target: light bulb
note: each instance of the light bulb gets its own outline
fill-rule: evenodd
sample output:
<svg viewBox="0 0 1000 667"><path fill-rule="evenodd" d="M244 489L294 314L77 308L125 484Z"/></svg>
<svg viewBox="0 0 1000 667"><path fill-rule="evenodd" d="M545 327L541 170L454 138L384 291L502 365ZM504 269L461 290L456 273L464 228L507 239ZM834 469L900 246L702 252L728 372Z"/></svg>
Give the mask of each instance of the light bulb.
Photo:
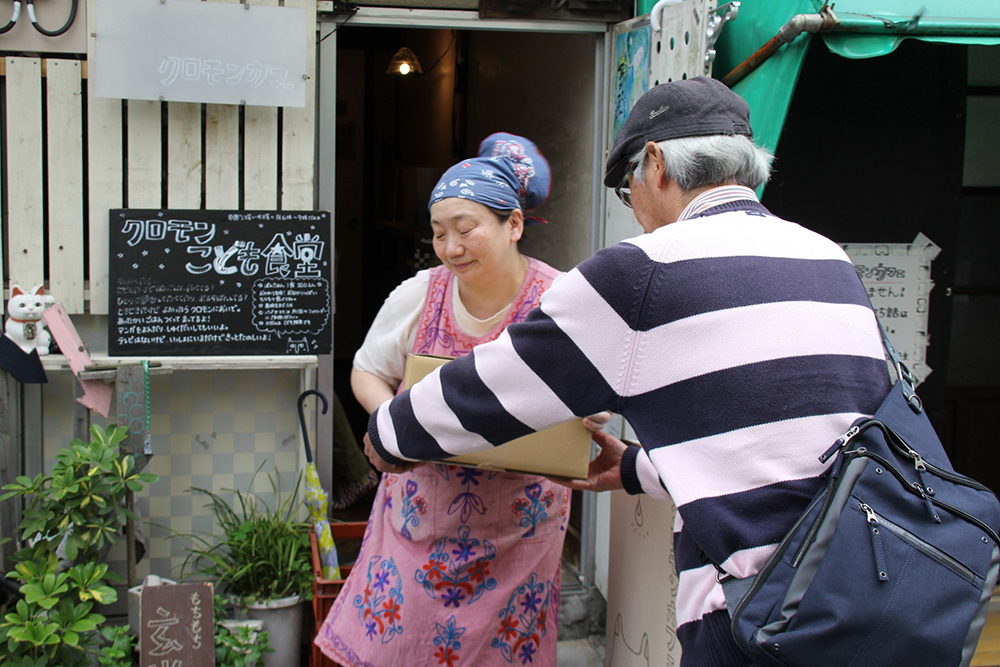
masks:
<svg viewBox="0 0 1000 667"><path fill-rule="evenodd" d="M399 68L399 73L403 75L404 75L408 74L411 70L411 69L410 65L406 63L402 63Z"/></svg>

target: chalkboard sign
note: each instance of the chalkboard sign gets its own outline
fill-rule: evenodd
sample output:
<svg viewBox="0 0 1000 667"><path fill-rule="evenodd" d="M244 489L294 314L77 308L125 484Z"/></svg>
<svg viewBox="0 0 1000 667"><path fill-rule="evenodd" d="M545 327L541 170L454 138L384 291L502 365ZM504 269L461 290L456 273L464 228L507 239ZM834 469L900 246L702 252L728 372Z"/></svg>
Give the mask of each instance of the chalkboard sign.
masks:
<svg viewBox="0 0 1000 667"><path fill-rule="evenodd" d="M329 212L299 211L230 211L115 209L110 212L110 274L109 353L113 356L277 355L324 354L331 352L332 330L331 240Z"/></svg>

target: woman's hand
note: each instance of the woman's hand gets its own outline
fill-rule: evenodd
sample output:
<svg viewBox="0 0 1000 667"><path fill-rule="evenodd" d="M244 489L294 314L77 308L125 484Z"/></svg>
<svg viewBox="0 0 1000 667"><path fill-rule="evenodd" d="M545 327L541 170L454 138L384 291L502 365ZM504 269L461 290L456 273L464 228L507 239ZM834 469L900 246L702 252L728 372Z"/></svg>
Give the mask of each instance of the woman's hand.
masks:
<svg viewBox="0 0 1000 667"><path fill-rule="evenodd" d="M380 472L397 474L407 472L425 464L425 462L407 462L406 464L396 465L390 463L384 460L375 449L372 444L368 433L366 432L363 439L364 443L365 453L373 467Z"/></svg>

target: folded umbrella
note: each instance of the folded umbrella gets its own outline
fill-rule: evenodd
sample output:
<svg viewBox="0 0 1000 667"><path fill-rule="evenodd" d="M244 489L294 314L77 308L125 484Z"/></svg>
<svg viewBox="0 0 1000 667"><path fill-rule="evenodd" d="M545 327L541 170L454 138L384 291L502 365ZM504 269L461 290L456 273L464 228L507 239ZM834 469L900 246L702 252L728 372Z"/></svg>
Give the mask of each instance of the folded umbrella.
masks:
<svg viewBox="0 0 1000 667"><path fill-rule="evenodd" d="M315 395L322 401L322 414L326 414L328 407L327 398L321 392L314 390L307 390L300 395L298 401L298 410L307 462L306 472L305 503L313 520L323 577L329 580L336 580L341 578L338 559L328 517L329 496L322 487L309 443L303 408L304 399L310 395Z"/></svg>

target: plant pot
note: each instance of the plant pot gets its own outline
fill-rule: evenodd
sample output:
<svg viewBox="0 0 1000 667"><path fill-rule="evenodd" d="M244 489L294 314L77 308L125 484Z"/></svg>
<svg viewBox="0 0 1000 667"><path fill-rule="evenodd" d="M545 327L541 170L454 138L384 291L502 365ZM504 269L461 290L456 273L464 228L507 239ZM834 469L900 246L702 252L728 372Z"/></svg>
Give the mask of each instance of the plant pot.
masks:
<svg viewBox="0 0 1000 667"><path fill-rule="evenodd" d="M298 595L245 606L248 618L264 621L263 630L267 631L271 648L274 653L266 653L263 660L264 667L298 667L300 660L303 614L300 597Z"/></svg>

